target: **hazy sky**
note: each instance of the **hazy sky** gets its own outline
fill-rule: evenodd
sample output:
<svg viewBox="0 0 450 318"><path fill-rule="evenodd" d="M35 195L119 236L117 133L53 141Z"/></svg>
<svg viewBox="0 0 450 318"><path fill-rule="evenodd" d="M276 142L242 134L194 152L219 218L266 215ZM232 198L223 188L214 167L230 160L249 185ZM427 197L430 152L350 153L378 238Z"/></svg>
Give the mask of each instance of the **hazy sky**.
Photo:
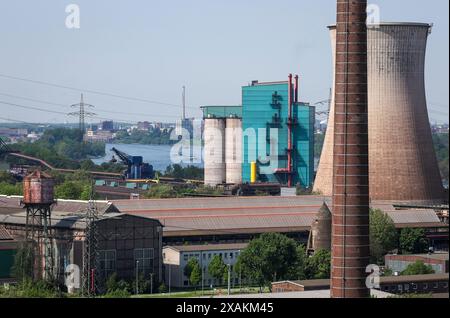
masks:
<svg viewBox="0 0 450 318"><path fill-rule="evenodd" d="M96 106L95 112L101 117L127 121L150 120L175 121L181 115L181 86L187 85L188 116L200 116L199 105L241 104L241 87L256 79L262 81L285 80L289 72L301 74L301 100L313 103L327 99L332 81L332 67L330 41L326 26L335 22L335 0L174 0L170 1L132 0L39 0L1 0L0 7L0 101L30 107L44 108L63 113L72 111L67 105L79 102L80 92L5 78L4 75L165 103L175 106L122 99L85 92L85 101ZM373 0L381 7L381 20L435 23L433 32L429 40L426 78L430 115L433 121L448 122L449 88L449 0ZM0 117L30 122L60 122L77 120L61 114L41 112L0 103ZM81 11L81 29L68 29L65 25L66 16L65 7L71 3L78 4ZM45 105L34 100L51 102Z"/></svg>

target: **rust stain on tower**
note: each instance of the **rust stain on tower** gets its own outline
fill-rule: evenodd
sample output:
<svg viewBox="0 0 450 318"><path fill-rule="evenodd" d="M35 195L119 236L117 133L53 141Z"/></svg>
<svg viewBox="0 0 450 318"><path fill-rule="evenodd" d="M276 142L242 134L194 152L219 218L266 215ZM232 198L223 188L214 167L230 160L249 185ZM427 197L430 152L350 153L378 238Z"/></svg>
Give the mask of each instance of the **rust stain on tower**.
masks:
<svg viewBox="0 0 450 318"><path fill-rule="evenodd" d="M336 60L334 132L333 187L332 248L331 293L332 298L361 298L369 296L369 291L365 284L366 275L364 270L369 263L369 181L368 148L368 112L367 51L366 0L337 0L337 7Z"/></svg>

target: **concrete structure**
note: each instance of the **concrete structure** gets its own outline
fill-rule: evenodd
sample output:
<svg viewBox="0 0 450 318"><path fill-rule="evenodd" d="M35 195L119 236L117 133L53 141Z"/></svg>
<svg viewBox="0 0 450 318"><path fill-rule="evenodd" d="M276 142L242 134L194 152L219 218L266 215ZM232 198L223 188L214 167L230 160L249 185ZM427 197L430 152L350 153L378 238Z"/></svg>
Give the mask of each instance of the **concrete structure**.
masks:
<svg viewBox="0 0 450 318"><path fill-rule="evenodd" d="M427 38L431 29L430 24L412 23L382 23L368 27L368 102L370 181L370 195L372 200L396 200L434 203L439 202L446 198L443 189L432 140L425 95L424 72ZM330 196L333 190L331 185L333 160L334 126L335 120L334 116L335 104L333 99L328 125L328 129L313 190ZM336 27L330 27L333 52L333 59L335 59L336 37Z"/></svg>
<svg viewBox="0 0 450 318"><path fill-rule="evenodd" d="M373 290L376 290L392 294L401 294L416 293L421 294L435 293L437 294L449 292L448 288L449 274L432 274L430 275L396 276L380 277L380 287ZM276 282L272 283L272 293L277 293L315 291L321 291L329 290L330 286L330 280L326 279L319 280L289 281Z"/></svg>
<svg viewBox="0 0 450 318"><path fill-rule="evenodd" d="M448 252L444 253L423 254L407 255L385 255L385 266L394 272L402 273L409 265L419 261L423 261L426 265L430 265L437 274L449 273L449 253Z"/></svg>
<svg viewBox="0 0 450 318"><path fill-rule="evenodd" d="M242 183L242 119L238 118L226 118L225 145L225 154L226 176L226 183L233 184L238 184Z"/></svg>
<svg viewBox="0 0 450 318"><path fill-rule="evenodd" d="M333 298L362 298L369 297L369 290L366 286L366 267L370 264L369 219L369 177L367 99L367 38L366 15L367 0L337 0L337 17L335 93L334 152L333 156L332 239L331 284L331 294Z"/></svg>
<svg viewBox="0 0 450 318"><path fill-rule="evenodd" d="M191 258L197 259L203 272L202 276L203 280L203 286L207 287L214 286L224 286L224 281L213 278L208 272L208 266L212 259L217 255L221 257L224 263L231 266L232 276L231 282L232 286L238 285L240 281L240 277L233 270L241 251L246 248L247 244L221 244L197 245L167 246L163 248L163 256L165 268L165 284L177 288L184 288L191 287L189 280L184 274L184 269Z"/></svg>
<svg viewBox="0 0 450 318"><path fill-rule="evenodd" d="M203 138L205 142L204 145L204 184L210 186L215 186L224 183L226 180L225 153L225 119L216 118L205 118L204 136Z"/></svg>
<svg viewBox="0 0 450 318"><path fill-rule="evenodd" d="M324 203L318 212L316 218L311 227L310 235L309 236L307 249L308 253L313 253L320 250L331 250L331 243L332 221L332 216L330 211L326 203Z"/></svg>
<svg viewBox="0 0 450 318"><path fill-rule="evenodd" d="M162 282L162 226L160 222L153 219L114 212L101 214L97 223L99 238L98 248L99 254L98 264L99 268L98 275L100 284L104 288L107 279L112 273L117 273L119 279L133 281L137 271L149 280L152 274L155 282ZM76 212L53 212L51 225L54 257L55 261L53 271L56 277L63 281L65 267L69 264L74 264L82 268L83 252L83 244L85 237L86 221L85 217L86 213L82 211ZM17 241L23 241L25 237L26 216L24 212L7 215L0 215L0 225Z"/></svg>

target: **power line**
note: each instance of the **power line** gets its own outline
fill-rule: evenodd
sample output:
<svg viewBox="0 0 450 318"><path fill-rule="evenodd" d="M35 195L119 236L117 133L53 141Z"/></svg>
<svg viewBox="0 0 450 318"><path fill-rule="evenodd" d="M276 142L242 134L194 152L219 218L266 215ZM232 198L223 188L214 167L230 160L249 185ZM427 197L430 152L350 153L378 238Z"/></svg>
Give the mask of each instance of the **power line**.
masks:
<svg viewBox="0 0 450 318"><path fill-rule="evenodd" d="M27 82L35 84L64 89L80 92L87 92L93 94L111 97L139 102L144 103L155 104L179 108L183 106L181 105L174 104L163 102L157 101L140 98L133 97L116 94L94 90L78 88L69 86L63 85L47 82L18 77L4 74L0 74L0 78L1 77L14 80ZM188 108L194 108L193 106Z"/></svg>
<svg viewBox="0 0 450 318"><path fill-rule="evenodd" d="M12 98L25 100L39 103L57 106L62 107L69 107L68 105L60 103L58 103L36 99L20 96L10 94L6 93L0 93L1 96L4 96ZM109 110L101 108L96 107L96 110L99 111L106 113L117 114L125 115L138 116L145 116L152 117L156 115L146 113L134 112L126 112ZM158 117L173 118L178 118L178 116L176 115L157 115Z"/></svg>

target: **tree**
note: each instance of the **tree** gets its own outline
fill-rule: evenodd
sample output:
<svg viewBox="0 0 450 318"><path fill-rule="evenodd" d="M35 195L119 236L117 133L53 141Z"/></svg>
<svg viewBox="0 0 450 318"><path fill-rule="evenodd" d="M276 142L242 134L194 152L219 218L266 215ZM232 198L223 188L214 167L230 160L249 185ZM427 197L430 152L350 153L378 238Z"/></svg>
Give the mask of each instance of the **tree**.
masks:
<svg viewBox="0 0 450 318"><path fill-rule="evenodd" d="M22 243L17 250L14 258L14 262L11 270L13 277L15 277L17 281L23 283L32 280L34 277L34 261L35 259L33 247L30 244Z"/></svg>
<svg viewBox="0 0 450 318"><path fill-rule="evenodd" d="M325 279L330 278L331 266L331 252L326 250L318 250L311 257L306 260L305 269L305 275L307 279Z"/></svg>
<svg viewBox="0 0 450 318"><path fill-rule="evenodd" d="M215 255L208 266L208 272L211 276L212 277L220 281L223 279L226 274L227 269L227 265L223 262L223 258L218 255Z"/></svg>
<svg viewBox="0 0 450 318"><path fill-rule="evenodd" d="M191 286L198 286L201 281L202 277L202 270L199 263L197 262L193 268L190 276L189 278Z"/></svg>
<svg viewBox="0 0 450 318"><path fill-rule="evenodd" d="M390 251L398 247L398 234L393 221L387 214L380 210L370 210L370 249L372 260L375 263L379 264L383 262L383 257Z"/></svg>
<svg viewBox="0 0 450 318"><path fill-rule="evenodd" d="M188 262L184 268L184 270L183 271L185 276L189 279L190 279L191 274L195 266L197 266L199 263L197 259L195 258L190 258L188 261Z"/></svg>
<svg viewBox="0 0 450 318"><path fill-rule="evenodd" d="M246 249L239 255L240 267L245 277L258 285L261 290L263 286L267 286L271 287L271 282L288 278L293 272L298 259L297 249L297 245L295 241L281 234L273 233L267 233L251 241Z"/></svg>
<svg viewBox="0 0 450 318"><path fill-rule="evenodd" d="M419 275L434 274L435 272L431 266L430 265L426 265L424 262L419 260L414 263L410 264L401 274L402 275Z"/></svg>
<svg viewBox="0 0 450 318"><path fill-rule="evenodd" d="M296 250L297 257L295 262L293 266L290 268L287 279L294 280L302 280L307 278L306 276L306 272L305 272L307 260L305 247L303 245L299 245Z"/></svg>
<svg viewBox="0 0 450 318"><path fill-rule="evenodd" d="M75 200L80 199L81 195L83 191L83 185L78 182L71 181L67 181L62 184L58 186L55 187L55 196L60 199L71 199Z"/></svg>
<svg viewBox="0 0 450 318"><path fill-rule="evenodd" d="M422 253L427 252L429 246L424 229L418 229L420 228L413 229L409 228L401 229L399 243L402 254L409 254Z"/></svg>

